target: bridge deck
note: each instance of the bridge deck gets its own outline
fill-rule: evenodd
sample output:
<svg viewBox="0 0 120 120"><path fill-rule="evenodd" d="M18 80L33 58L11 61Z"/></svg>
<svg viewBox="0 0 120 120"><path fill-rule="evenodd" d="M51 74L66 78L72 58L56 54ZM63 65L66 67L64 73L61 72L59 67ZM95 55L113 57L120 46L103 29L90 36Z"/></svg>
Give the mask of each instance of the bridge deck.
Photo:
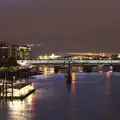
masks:
<svg viewBox="0 0 120 120"><path fill-rule="evenodd" d="M72 64L120 64L120 60L17 60L17 63L20 64L66 64L70 62Z"/></svg>

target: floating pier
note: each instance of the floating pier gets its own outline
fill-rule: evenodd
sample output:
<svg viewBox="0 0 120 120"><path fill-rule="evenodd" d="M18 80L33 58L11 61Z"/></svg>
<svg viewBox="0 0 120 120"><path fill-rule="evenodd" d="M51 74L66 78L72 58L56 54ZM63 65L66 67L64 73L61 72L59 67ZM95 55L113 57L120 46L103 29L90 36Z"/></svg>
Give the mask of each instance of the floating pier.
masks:
<svg viewBox="0 0 120 120"><path fill-rule="evenodd" d="M0 83L0 97L1 101L3 99L11 99L9 100L17 99L21 99L21 100L25 98L32 93L35 92L35 88L32 86L34 86L32 82L25 82L19 83L15 83L8 81Z"/></svg>

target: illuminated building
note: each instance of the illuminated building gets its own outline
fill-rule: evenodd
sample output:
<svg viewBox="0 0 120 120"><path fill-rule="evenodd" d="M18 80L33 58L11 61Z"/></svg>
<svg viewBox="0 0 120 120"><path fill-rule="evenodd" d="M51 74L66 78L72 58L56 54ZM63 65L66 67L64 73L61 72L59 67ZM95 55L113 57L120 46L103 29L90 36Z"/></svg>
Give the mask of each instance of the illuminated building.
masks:
<svg viewBox="0 0 120 120"><path fill-rule="evenodd" d="M4 44L0 44L0 59L6 59L6 60L11 57L14 58L22 60L23 59L30 59L31 52L31 48L27 46L23 46L13 45Z"/></svg>
<svg viewBox="0 0 120 120"><path fill-rule="evenodd" d="M0 59L7 59L9 56L9 46L5 44L0 44Z"/></svg>
<svg viewBox="0 0 120 120"><path fill-rule="evenodd" d="M88 59L86 58L91 59L95 58L100 59L111 59L111 56L116 55L118 55L118 53L102 53L104 52L96 53L92 53L88 52L90 53L67 53L72 56L73 59L85 59L83 58Z"/></svg>
<svg viewBox="0 0 120 120"><path fill-rule="evenodd" d="M52 54L53 55L49 55L39 56L39 59L42 59L40 60L45 59L43 60L52 59L56 59L62 56L58 55Z"/></svg>
<svg viewBox="0 0 120 120"><path fill-rule="evenodd" d="M31 52L31 48L27 46L23 45L25 46L19 46L18 49L18 55L19 59L30 59Z"/></svg>
<svg viewBox="0 0 120 120"><path fill-rule="evenodd" d="M9 57L17 58L17 52L18 46L14 45L10 45L12 46L9 46L9 52L10 50Z"/></svg>

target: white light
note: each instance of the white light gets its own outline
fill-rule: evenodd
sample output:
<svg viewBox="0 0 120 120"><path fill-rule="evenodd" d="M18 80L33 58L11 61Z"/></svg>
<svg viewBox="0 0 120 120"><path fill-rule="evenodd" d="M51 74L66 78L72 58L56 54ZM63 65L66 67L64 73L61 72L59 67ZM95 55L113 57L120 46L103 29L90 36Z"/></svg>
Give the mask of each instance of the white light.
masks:
<svg viewBox="0 0 120 120"><path fill-rule="evenodd" d="M56 55L52 54L52 57Z"/></svg>
<svg viewBox="0 0 120 120"><path fill-rule="evenodd" d="M118 54L118 58L120 58L120 54Z"/></svg>

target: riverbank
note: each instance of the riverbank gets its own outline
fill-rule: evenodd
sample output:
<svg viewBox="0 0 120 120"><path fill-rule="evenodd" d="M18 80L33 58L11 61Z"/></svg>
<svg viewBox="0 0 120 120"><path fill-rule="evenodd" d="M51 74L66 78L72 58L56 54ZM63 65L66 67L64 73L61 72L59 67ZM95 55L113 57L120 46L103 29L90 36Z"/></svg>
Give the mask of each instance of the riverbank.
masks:
<svg viewBox="0 0 120 120"><path fill-rule="evenodd" d="M13 72L9 71L0 71L0 79L4 79L3 80L5 79L10 81L17 80L22 80L23 79L28 80L30 76L39 75L43 74L41 73L43 72L32 72L29 70L19 70L17 71L11 71Z"/></svg>

